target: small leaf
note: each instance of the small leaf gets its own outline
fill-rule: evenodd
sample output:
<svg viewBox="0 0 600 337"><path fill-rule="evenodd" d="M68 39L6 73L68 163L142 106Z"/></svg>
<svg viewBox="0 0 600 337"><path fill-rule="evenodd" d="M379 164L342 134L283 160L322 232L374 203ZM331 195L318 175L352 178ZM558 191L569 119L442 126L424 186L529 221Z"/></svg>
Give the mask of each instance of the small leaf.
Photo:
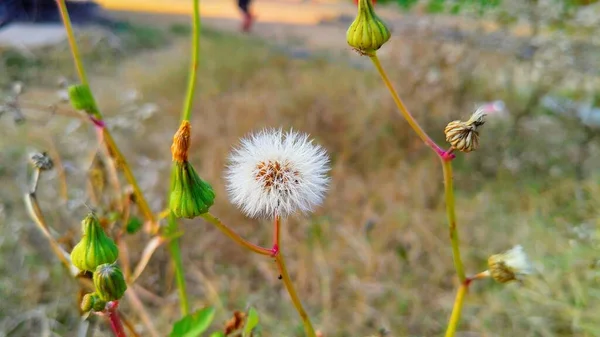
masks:
<svg viewBox="0 0 600 337"><path fill-rule="evenodd" d="M133 234L135 233L142 227L143 223L141 219L137 217L133 216L131 216L126 226L126 230L128 234Z"/></svg>
<svg viewBox="0 0 600 337"><path fill-rule="evenodd" d="M250 337L253 330L258 324L259 322L259 317L257 312L254 308L250 308L249 312L248 313L248 317L244 329L243 333L243 337Z"/></svg>
<svg viewBox="0 0 600 337"><path fill-rule="evenodd" d="M225 337L224 333L220 331L218 331L213 333L209 336L212 337Z"/></svg>
<svg viewBox="0 0 600 337"><path fill-rule="evenodd" d="M211 307L208 307L195 312L195 313L186 316L174 324L170 337L195 337L199 336L206 330L207 330L214 317L215 313L215 309Z"/></svg>

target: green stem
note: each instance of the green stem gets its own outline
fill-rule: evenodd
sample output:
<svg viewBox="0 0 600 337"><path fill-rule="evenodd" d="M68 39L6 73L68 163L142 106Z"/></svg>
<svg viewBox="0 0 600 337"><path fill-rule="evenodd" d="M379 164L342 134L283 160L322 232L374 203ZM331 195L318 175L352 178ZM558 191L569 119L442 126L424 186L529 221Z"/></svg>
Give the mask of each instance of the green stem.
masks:
<svg viewBox="0 0 600 337"><path fill-rule="evenodd" d="M75 39L70 17L67 10L65 0L56 0L58 5L60 14L62 18L67 34L67 36L71 51L74 61L76 69L78 73L81 83L85 85L89 85L85 71L81 59L79 51L78 46Z"/></svg>
<svg viewBox="0 0 600 337"><path fill-rule="evenodd" d="M193 0L194 13L193 14L193 25L192 50L189 79L188 80L188 87L182 115L182 121L189 121L191 116L191 110L193 102L196 82L199 54L200 18L199 0ZM172 238L168 245L170 254L174 264L177 287L179 292L180 304L182 315L188 315L189 309L188 297L187 295L184 268L181 257L181 251L178 238ZM179 228L177 220L173 213L169 213L167 232L171 235L178 232Z"/></svg>
<svg viewBox="0 0 600 337"><path fill-rule="evenodd" d="M190 72L188 80L187 93L184 106L184 109L182 113L182 120L190 121L191 112L195 91L197 71L199 64L199 50L200 48L199 43L201 26L200 19L200 15L199 0L193 0L193 25L192 48L191 57Z"/></svg>
<svg viewBox="0 0 600 337"><path fill-rule="evenodd" d="M453 184L453 174L451 161L442 159L445 190L445 199L447 215L449 226L449 231L453 256L454 264L460 282L464 282L466 278L460 252L459 241L459 235L457 229L457 225L455 207L455 200Z"/></svg>
<svg viewBox="0 0 600 337"><path fill-rule="evenodd" d="M106 127L102 127L102 138L104 143L123 171L127 180L131 185L138 205L146 220L152 224L154 233L158 229L158 225L149 205L139 186L125 157L124 157L114 141L112 136ZM81 83L89 87L89 83L86 74L75 37L70 18L66 7L65 0L56 0L59 10L61 16L64 24L73 58ZM102 121L103 117L100 111L95 111L93 115L97 120ZM92 93L92 99L94 106L97 106L95 99Z"/></svg>
<svg viewBox="0 0 600 337"><path fill-rule="evenodd" d="M275 260L281 273L282 279L294 305L302 320L307 337L317 337L313 327L309 317L303 307L300 299L293 285L290 277L287 271L283 255L280 250L278 254L276 255Z"/></svg>
<svg viewBox="0 0 600 337"><path fill-rule="evenodd" d="M466 295L470 282L470 281L463 282L458 290L452 312L446 332L445 337L454 337L459 322L464 301L465 293Z"/></svg>
<svg viewBox="0 0 600 337"><path fill-rule="evenodd" d="M444 150L435 143L427 134L422 128L406 107L403 102L400 98L393 86L381 64L376 54L370 57L370 58L381 77L384 83L390 92L392 97L404 119L408 122L411 127L423 142L428 146L440 157L444 154Z"/></svg>
<svg viewBox="0 0 600 337"><path fill-rule="evenodd" d="M172 237L168 244L169 251L174 265L175 271L176 283L178 288L181 312L183 316L188 315L190 310L186 289L184 267L182 262L180 246L178 237ZM173 235L178 229L178 225L176 217L171 212L168 217L168 234Z"/></svg>

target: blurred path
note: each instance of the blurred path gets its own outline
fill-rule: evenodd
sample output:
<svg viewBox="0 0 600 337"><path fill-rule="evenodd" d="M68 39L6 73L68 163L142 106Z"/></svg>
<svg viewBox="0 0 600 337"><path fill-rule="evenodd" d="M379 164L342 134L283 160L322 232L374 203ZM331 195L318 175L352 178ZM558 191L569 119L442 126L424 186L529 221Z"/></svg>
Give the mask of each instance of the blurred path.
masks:
<svg viewBox="0 0 600 337"><path fill-rule="evenodd" d="M325 18L332 18L344 13L353 14L355 10L351 1L331 0L306 1L300 0L255 0L252 5L261 22L275 22L293 24L315 24ZM186 14L191 12L191 1L183 0L96 0L109 10L148 12L170 14ZM201 9L203 17L211 18L238 19L240 15L235 0L201 0Z"/></svg>

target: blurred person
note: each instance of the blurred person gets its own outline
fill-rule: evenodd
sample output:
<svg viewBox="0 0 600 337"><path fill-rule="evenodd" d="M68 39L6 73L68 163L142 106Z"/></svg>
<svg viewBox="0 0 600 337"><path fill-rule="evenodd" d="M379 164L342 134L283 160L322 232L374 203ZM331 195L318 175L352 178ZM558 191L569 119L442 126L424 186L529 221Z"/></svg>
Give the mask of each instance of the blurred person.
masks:
<svg viewBox="0 0 600 337"><path fill-rule="evenodd" d="M249 6L250 7L251 0L238 0L238 7L243 11L242 31L247 32L249 32L253 23L255 17L251 14Z"/></svg>

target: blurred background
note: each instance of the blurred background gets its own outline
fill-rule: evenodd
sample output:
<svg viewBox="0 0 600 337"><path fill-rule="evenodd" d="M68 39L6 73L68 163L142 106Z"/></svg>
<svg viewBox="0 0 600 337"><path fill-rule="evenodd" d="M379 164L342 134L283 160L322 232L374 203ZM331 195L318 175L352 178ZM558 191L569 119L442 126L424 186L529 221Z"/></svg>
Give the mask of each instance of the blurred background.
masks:
<svg viewBox="0 0 600 337"><path fill-rule="evenodd" d="M228 152L246 133L265 127L294 128L311 134L332 156L332 184L324 205L311 215L290 217L283 225L283 244L292 277L314 323L324 336L436 336L444 332L457 288L449 243L440 164L404 122L368 59L357 55L346 44L345 33L357 10L352 1L255 0L251 8L257 19L249 35L239 32L242 18L234 0L202 0L201 68L193 119L192 161L201 176L215 187L218 199L211 211L254 243L268 245L272 234L270 222L247 219L228 202L222 180ZM482 103L501 101L506 109L489 117L481 133L481 149L455 159L457 214L463 257L468 274L485 270L487 257L521 243L529 254L538 273L523 284L500 285L487 280L473 284L463 312L459 336L600 336L599 166L600 124L600 5L594 1L563 0L443 1L377 1L376 10L393 28L393 38L378 53L407 106L437 142L444 143L443 128L449 121L467 118ZM108 183L95 156L98 146L93 128L66 102L66 85L77 83L68 44L53 1L2 0L0 8L0 336L81 336L76 282L70 279L25 211L22 194L27 190L28 158L32 152L48 151L57 168L42 177L38 198L57 239L69 251L79 236L79 223L94 202L92 195ZM170 144L182 108L189 58L191 1L102 0L97 2L72 1L69 6L91 82L107 122L156 213L164 207L169 178ZM303 336L302 327L271 260L246 253L202 220L183 221L182 247L192 308L213 305L218 309L214 329L220 329L235 311L255 306L261 314L262 336ZM160 336L169 334L171 324L180 317L168 252L160 248L135 287ZM132 263L137 262L148 236L141 232L127 237ZM151 334L127 301L122 304L123 313L143 337ZM91 329L94 336L109 336L105 323Z"/></svg>

